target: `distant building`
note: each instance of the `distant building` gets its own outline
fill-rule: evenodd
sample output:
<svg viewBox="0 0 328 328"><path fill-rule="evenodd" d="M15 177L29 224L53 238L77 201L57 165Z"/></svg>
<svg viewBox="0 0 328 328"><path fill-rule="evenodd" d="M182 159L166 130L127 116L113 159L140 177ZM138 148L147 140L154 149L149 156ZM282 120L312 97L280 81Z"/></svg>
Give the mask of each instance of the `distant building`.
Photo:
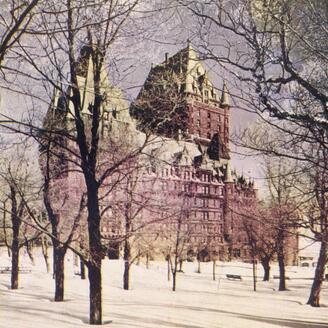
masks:
<svg viewBox="0 0 328 328"><path fill-rule="evenodd" d="M162 192L170 195L174 194L178 197L187 199L190 240L190 249L194 252L204 250L203 254L214 252L221 258L242 257L248 257L247 251L234 248L231 236L234 232L234 216L233 209L239 199L247 199L248 205L256 202L256 189L253 183L231 171L229 146L230 112L229 94L225 81L222 90L216 89L209 79L208 74L189 43L186 47L171 57L166 54L165 59L161 64L152 67L146 80L137 98L131 106L131 115L137 119L137 127L142 131L150 130L164 138L166 144L163 165L158 169L156 183L161 185Z"/></svg>
<svg viewBox="0 0 328 328"><path fill-rule="evenodd" d="M143 168L138 170L139 180L137 189L143 198L152 197L156 204L138 211L138 219L146 223L151 221L151 228L146 232L154 235L153 241L155 246L164 242L164 237L169 229L176 229L178 217L184 216L180 226L181 232L185 234L186 256L200 255L204 261L214 255L222 260L234 257L244 259L248 257L247 251L233 244L235 207L241 198L250 206L257 201L256 188L253 181L248 180L231 170L229 144L230 122L230 108L228 86L223 82L222 91L214 87L192 47L189 45L170 58L167 54L164 62L151 68L148 76L136 100L130 106L123 100L119 90L111 86L105 73L102 78L104 101L101 114L100 134L106 142L102 143L101 163L114 161L116 154L112 152L105 136L122 143L122 147L141 144L151 132L154 141L145 147L142 159ZM63 222L74 216L81 195L85 188L83 178L72 159L72 153L61 150L62 154L57 154L53 164L52 188L56 214ZM119 241L124 229L119 212L125 194L122 186L107 195L113 181L107 181L101 191L103 195L102 208L111 208L103 214L102 233L105 239L114 249L112 255L118 255L120 246ZM84 49L81 53L78 84L83 89L82 112L86 125L92 115L92 64L88 50ZM62 123L65 129L72 129L73 111L67 103L65 95L56 94L45 121L45 125ZM76 144L72 141L65 141L67 148L76 149ZM44 172L44 160L40 160L41 166Z"/></svg>

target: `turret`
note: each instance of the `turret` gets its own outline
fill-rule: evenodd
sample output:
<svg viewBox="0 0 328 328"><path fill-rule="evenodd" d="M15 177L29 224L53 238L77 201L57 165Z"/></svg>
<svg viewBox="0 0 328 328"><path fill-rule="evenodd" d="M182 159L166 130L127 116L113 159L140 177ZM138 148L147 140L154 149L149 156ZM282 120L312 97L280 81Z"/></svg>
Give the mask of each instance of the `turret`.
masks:
<svg viewBox="0 0 328 328"><path fill-rule="evenodd" d="M227 183L233 183L232 174L231 175L230 161L228 161L226 167L225 175L225 179L224 182Z"/></svg>
<svg viewBox="0 0 328 328"><path fill-rule="evenodd" d="M230 106L229 97L226 81L224 81L223 86L222 94L220 104L222 108L228 107L229 108Z"/></svg>

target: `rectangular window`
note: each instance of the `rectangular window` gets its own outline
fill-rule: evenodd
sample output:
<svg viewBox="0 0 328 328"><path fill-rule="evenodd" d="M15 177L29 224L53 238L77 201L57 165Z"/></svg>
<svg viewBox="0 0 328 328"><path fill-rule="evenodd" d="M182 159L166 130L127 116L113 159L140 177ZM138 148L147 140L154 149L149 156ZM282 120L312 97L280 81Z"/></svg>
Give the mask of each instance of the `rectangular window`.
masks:
<svg viewBox="0 0 328 328"><path fill-rule="evenodd" d="M113 108L112 113L113 118L117 119L115 118L117 118L117 113L115 108L114 110Z"/></svg>
<svg viewBox="0 0 328 328"><path fill-rule="evenodd" d="M184 184L183 187L185 192L188 192L189 190L189 185L188 184Z"/></svg>

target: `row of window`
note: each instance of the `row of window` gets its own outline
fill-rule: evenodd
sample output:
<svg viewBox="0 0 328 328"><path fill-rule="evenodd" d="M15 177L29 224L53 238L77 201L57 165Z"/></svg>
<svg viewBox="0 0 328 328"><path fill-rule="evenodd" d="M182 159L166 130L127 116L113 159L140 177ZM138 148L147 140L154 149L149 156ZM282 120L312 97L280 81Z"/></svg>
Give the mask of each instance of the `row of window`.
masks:
<svg viewBox="0 0 328 328"><path fill-rule="evenodd" d="M199 130L197 130L194 132L196 136L209 139L210 140L211 140L215 133L209 132L207 130L203 131ZM224 136L222 137L221 135L221 141L222 141L226 144L228 144L229 140L228 136L229 134L227 129L226 132Z"/></svg>
<svg viewBox="0 0 328 328"><path fill-rule="evenodd" d="M208 121L215 121L216 119L218 126L223 120L223 115L215 113L210 113L212 112L207 111L207 117ZM200 120L201 114L201 110L199 109L194 111L195 119L196 117L199 121ZM228 119L229 118L225 117L225 124L227 127L228 123Z"/></svg>
<svg viewBox="0 0 328 328"><path fill-rule="evenodd" d="M205 186L194 184L177 182L177 181L171 182L173 181L163 181L162 184L162 190L165 191L171 190L189 192L199 193L208 195L209 194L217 194L221 196L225 195L224 194L224 190L223 187L211 186Z"/></svg>
<svg viewBox="0 0 328 328"><path fill-rule="evenodd" d="M201 243L208 244L212 242L222 243L223 241L223 237L221 236L202 237L199 236L191 236L190 238L190 242L194 244Z"/></svg>
<svg viewBox="0 0 328 328"><path fill-rule="evenodd" d="M178 167L172 167L171 169L167 168L163 169L161 173L162 177L177 176L184 179L185 180L196 179L196 178L203 182L212 182L214 179L213 175L207 173L193 172L184 170L180 170L182 169ZM148 173L150 173L152 168L148 168Z"/></svg>
<svg viewBox="0 0 328 328"><path fill-rule="evenodd" d="M223 233L223 225L221 224L210 225L204 224L197 224L184 223L180 224L180 231L183 232L190 234L194 234L201 233L203 234L208 233L219 234ZM154 229L157 230L157 229L168 232L172 231L174 234L178 228L178 223L163 223L165 224L160 224L156 227L155 225Z"/></svg>
<svg viewBox="0 0 328 328"><path fill-rule="evenodd" d="M220 132L221 130L221 124L219 120L217 123L217 125L215 125L212 121L208 120L207 123L207 127L209 128L214 127L212 128L217 128L217 131ZM201 120L199 119L198 118L195 122L196 127L200 127L201 125Z"/></svg>

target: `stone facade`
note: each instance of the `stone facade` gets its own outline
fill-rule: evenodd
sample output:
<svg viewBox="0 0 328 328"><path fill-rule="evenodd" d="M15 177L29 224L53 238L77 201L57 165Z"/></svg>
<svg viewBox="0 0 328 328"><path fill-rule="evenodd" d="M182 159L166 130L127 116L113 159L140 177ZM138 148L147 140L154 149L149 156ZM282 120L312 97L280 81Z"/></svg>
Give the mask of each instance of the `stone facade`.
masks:
<svg viewBox="0 0 328 328"><path fill-rule="evenodd" d="M143 155L136 160L125 162L120 172L114 174L104 182L101 189L102 231L104 243L117 248L127 234L124 214L128 205L130 213L134 212L131 231L138 235L139 241L135 238L135 244L142 245L155 253L166 255L163 251L156 252L180 229L184 239L184 256L194 256L201 253L203 261L213 256L225 259L233 257L246 257L247 254L234 249L233 239L234 229L234 208L240 198L247 198L249 204L256 203L256 189L253 182L249 181L231 171L229 150L230 112L228 89L224 82L222 90L216 89L210 81L207 73L189 43L186 48L171 57L166 56L165 61L151 69L149 75L136 100L130 106L123 100L119 89L111 87L105 73L103 77L103 92L106 100L102 108L100 131L101 136L99 164L99 170L123 157L128 151L141 145L151 135L151 140L143 149ZM55 211L62 222L68 223L75 215L71 205L76 209L85 187L81 171L76 164L79 159L72 154L67 153L63 158L66 170L59 176L53 176L52 185L54 191ZM92 113L89 109L92 104L92 60L83 57L83 64L80 68L79 84L84 90L83 108L82 112L86 126L90 120ZM59 115L64 118L66 128L72 129L73 112L69 105L65 105L65 95L56 95L47 117L50 121ZM77 149L74 141L67 141L66 149ZM128 178L122 178L122 172L135 172ZM80 231L84 231L85 217L82 221ZM131 191L131 184L136 186Z"/></svg>
<svg viewBox="0 0 328 328"><path fill-rule="evenodd" d="M138 130L145 131L150 129L165 139L166 147L164 164L152 172L157 176L156 183L164 198L168 199L173 194L176 198L185 200L187 211L187 217L184 232L188 231L187 249L195 254L203 250L211 257L214 252L219 258L248 257L247 251L243 253L239 250L233 250L240 245L233 245L234 223L234 208L241 198L246 198L249 205L257 203L256 190L253 182L247 181L242 177L231 171L230 164L229 142L230 108L227 85L224 81L222 91L215 88L209 79L208 74L189 43L188 46L171 57L166 54L164 62L152 67L146 80L136 100L131 106L131 115L136 118Z"/></svg>

